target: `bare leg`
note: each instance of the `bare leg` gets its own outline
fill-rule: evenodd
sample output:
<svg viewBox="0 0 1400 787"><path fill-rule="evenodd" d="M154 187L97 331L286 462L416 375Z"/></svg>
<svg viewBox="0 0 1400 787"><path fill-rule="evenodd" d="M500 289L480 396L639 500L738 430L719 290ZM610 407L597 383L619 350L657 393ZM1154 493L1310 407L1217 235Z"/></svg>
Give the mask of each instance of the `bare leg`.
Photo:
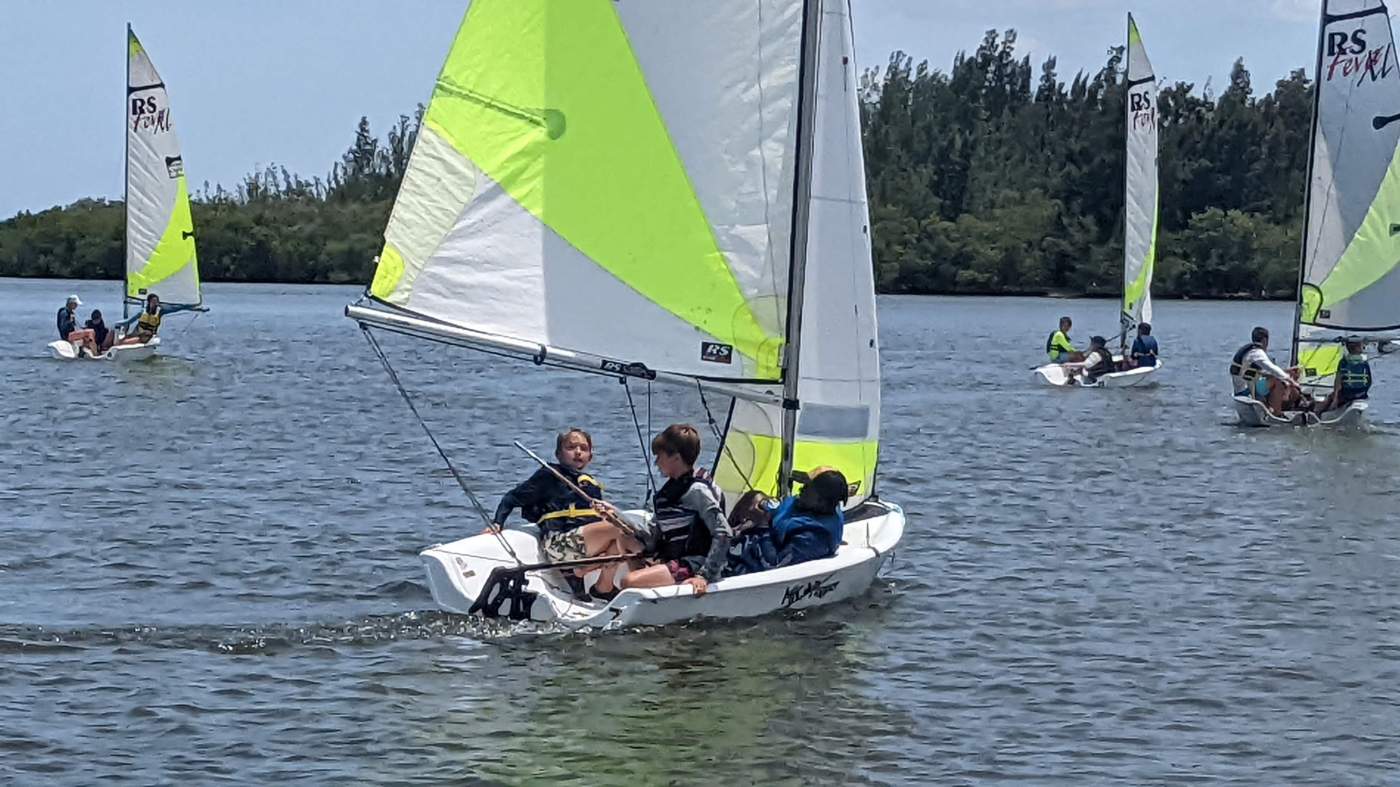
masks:
<svg viewBox="0 0 1400 787"><path fill-rule="evenodd" d="M1269 379L1269 391L1266 401L1266 405L1270 412L1278 416L1282 416L1285 400L1287 393L1287 388L1277 380Z"/></svg>
<svg viewBox="0 0 1400 787"><path fill-rule="evenodd" d="M624 588L650 588L671 586L676 584L667 565L656 565L632 571L626 576L622 583Z"/></svg>

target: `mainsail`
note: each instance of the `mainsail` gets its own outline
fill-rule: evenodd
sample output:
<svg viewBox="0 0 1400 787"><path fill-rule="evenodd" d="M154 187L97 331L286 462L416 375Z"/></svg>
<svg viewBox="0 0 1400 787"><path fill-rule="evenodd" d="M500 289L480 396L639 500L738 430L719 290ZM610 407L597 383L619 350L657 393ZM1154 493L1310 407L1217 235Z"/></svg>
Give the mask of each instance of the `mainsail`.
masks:
<svg viewBox="0 0 1400 787"><path fill-rule="evenodd" d="M430 98L369 292L375 307L351 306L346 313L364 324L437 338L578 370L685 383L736 397L717 474L727 490L778 490L784 446L792 451L792 467L836 466L867 495L873 482L879 418L879 371L868 224L847 0L473 0Z"/></svg>
<svg viewBox="0 0 1400 787"><path fill-rule="evenodd" d="M1388 10L1383 0L1324 0L1319 35L1315 102L1306 203L1306 229L1302 248L1299 296L1293 350L1307 380L1319 383L1334 374L1343 350L1336 340L1346 334L1361 334L1373 341L1400 331L1400 159L1400 73Z"/></svg>
<svg viewBox="0 0 1400 787"><path fill-rule="evenodd" d="M141 302L149 292L156 292L165 304L194 306L202 303L187 182L166 88L142 45L128 26L128 70L126 110L127 170L126 177L126 239L125 298L127 303Z"/></svg>
<svg viewBox="0 0 1400 787"><path fill-rule="evenodd" d="M1127 335L1139 322L1151 322L1151 281L1155 260L1159 210L1158 195L1158 138L1157 83L1136 24L1130 13L1128 20L1126 131L1125 220L1125 260L1120 343L1126 343Z"/></svg>

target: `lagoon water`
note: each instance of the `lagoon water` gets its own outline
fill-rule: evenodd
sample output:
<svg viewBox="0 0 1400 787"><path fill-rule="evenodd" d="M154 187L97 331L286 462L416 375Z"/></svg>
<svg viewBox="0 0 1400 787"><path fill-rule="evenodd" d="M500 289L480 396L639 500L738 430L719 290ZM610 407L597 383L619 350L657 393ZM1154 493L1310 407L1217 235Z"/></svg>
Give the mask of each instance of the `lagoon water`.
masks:
<svg viewBox="0 0 1400 787"><path fill-rule="evenodd" d="M1076 316L1076 340L1116 326L1111 301L881 297L885 401L880 493L908 510L908 535L889 573L862 601L794 616L590 636L488 624L435 612L415 553L481 527L342 307L357 288L209 285L209 315L169 319L161 358L137 365L49 360L54 312L71 289L110 314L119 313L118 284L0 280L0 545L0 783L520 783L688 783L1375 784L1398 779L1400 756L1400 502L1394 494L1400 437L1400 364L1379 363L1371 426L1364 432L1245 430L1232 425L1223 365L1256 323L1286 338L1291 304L1160 302L1155 321L1167 362L1156 389L1063 392L1035 387L1028 371L1060 312ZM532 468L510 440L547 450L558 427L591 427L610 497L635 503L645 491L641 457L622 386L386 336L382 341L431 425L488 503ZM705 417L693 392L655 389L650 424ZM648 391L632 386L645 424Z"/></svg>

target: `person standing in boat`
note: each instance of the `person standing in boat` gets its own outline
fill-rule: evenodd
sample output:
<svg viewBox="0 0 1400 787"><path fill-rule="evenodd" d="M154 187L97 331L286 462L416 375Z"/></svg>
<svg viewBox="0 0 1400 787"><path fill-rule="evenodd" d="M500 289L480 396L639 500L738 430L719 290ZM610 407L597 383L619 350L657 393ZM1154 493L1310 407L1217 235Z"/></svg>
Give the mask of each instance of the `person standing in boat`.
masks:
<svg viewBox="0 0 1400 787"><path fill-rule="evenodd" d="M59 309L57 315L57 327L60 338L66 340L87 350L93 357L99 354L97 344L92 330L79 327L76 309L81 305L81 301L76 294L72 294L66 299L65 306Z"/></svg>
<svg viewBox="0 0 1400 787"><path fill-rule="evenodd" d="M548 468L539 467L532 475L504 495L499 503L487 532L500 532L513 511L518 508L524 518L539 527L542 554L550 563L584 559L606 546L606 542L597 531L589 530L586 525L599 522L600 516L590 505L590 500L578 494ZM557 435L555 456L558 462L550 465L595 501L603 498L603 485L584 471L593 458L593 443L590 433L574 426ZM610 571L604 571L594 589L598 593L615 593ZM583 584L579 572L565 572L565 577L576 594L583 595Z"/></svg>
<svg viewBox="0 0 1400 787"><path fill-rule="evenodd" d="M1371 368L1364 352L1364 341L1360 336L1352 335L1345 338L1345 352L1339 362L1334 378L1333 390L1323 402L1319 411L1344 408L1352 402L1367 399L1372 382Z"/></svg>
<svg viewBox="0 0 1400 787"><path fill-rule="evenodd" d="M1268 355L1269 331L1260 325L1252 329L1250 342L1237 350L1229 367L1234 395L1255 398L1263 401L1270 412L1277 416L1281 416L1287 404L1301 397L1301 388L1289 372L1273 362Z"/></svg>
<svg viewBox="0 0 1400 787"><path fill-rule="evenodd" d="M1126 364L1127 368L1155 367L1158 361L1159 348L1156 339L1151 336L1151 325L1144 322L1138 324L1138 334L1131 346Z"/></svg>
<svg viewBox="0 0 1400 787"><path fill-rule="evenodd" d="M1069 332L1072 327L1072 319L1068 316L1062 316L1059 320L1059 328L1050 334L1046 343L1046 350L1050 363L1061 363L1080 362L1084 360L1084 354L1075 348L1069 337Z"/></svg>
<svg viewBox="0 0 1400 787"><path fill-rule="evenodd" d="M1106 346L1106 339L1100 335L1091 337L1089 350L1082 361L1063 364L1071 377L1077 374L1081 375L1081 382L1085 384L1092 383L1102 376L1116 371L1112 353Z"/></svg>

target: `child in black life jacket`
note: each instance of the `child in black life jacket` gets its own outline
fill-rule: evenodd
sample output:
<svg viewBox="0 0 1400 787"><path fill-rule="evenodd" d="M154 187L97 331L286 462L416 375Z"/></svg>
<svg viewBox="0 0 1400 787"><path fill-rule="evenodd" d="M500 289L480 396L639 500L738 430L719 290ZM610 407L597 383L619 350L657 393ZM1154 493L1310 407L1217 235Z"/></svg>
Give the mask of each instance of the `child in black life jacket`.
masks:
<svg viewBox="0 0 1400 787"><path fill-rule="evenodd" d="M653 544L648 544L654 565L632 571L621 581L624 588L660 587L675 584L688 584L697 596L706 592L709 583L718 579L727 562L727 551L733 532L723 513L723 494L706 475L694 467L702 445L697 430L687 424L673 424L655 437L651 446L657 467L668 480L654 495Z"/></svg>
<svg viewBox="0 0 1400 787"><path fill-rule="evenodd" d="M502 497L489 530L499 532L514 509L519 508L523 517L539 527L542 555L547 561L557 562L581 559L590 556L586 525L599 522L600 517L587 501L546 468L541 468ZM588 432L579 428L571 428L557 435L555 456L558 461L550 467L570 480L594 500L603 499L603 485L584 472L593 457L593 442ZM582 584L576 572L566 572L565 576L576 593L582 594ZM595 587L598 592L615 592L610 583L610 576L603 576Z"/></svg>

